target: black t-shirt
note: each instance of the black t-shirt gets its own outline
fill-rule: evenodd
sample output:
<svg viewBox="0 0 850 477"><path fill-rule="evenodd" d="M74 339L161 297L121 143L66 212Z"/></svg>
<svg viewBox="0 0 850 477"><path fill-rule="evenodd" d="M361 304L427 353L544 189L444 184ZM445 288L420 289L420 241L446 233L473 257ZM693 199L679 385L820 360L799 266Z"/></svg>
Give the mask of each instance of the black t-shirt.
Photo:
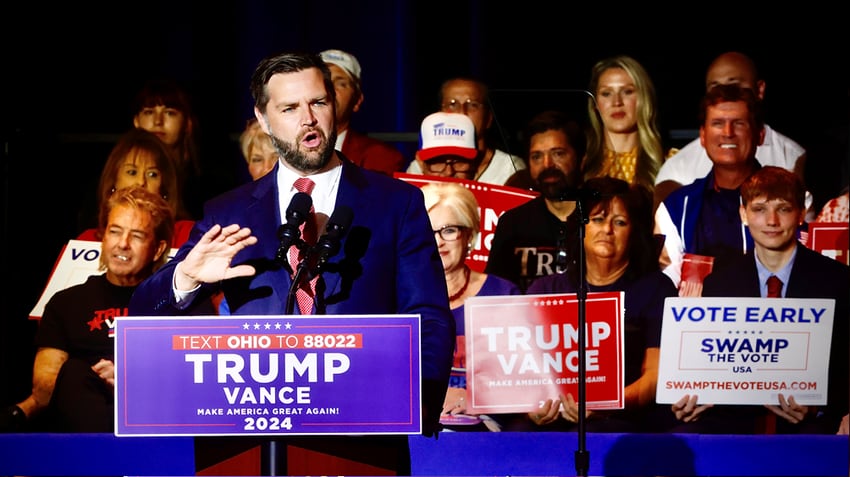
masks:
<svg viewBox="0 0 850 477"><path fill-rule="evenodd" d="M536 278L554 273L563 273L568 263L567 251L569 242L578 240L578 230L574 225L562 221L548 210L544 198L538 197L506 211L499 218L493 238L485 273L500 276L517 284L524 293L532 281Z"/></svg>
<svg viewBox="0 0 850 477"><path fill-rule="evenodd" d="M113 360L114 348L114 329L116 317L127 315L129 301L136 287L123 287L114 285L107 280L104 274L90 276L85 282L57 292L46 304L35 338L35 343L38 348L47 347L59 349L67 352L70 358L84 359L92 365L98 362L101 358Z"/></svg>

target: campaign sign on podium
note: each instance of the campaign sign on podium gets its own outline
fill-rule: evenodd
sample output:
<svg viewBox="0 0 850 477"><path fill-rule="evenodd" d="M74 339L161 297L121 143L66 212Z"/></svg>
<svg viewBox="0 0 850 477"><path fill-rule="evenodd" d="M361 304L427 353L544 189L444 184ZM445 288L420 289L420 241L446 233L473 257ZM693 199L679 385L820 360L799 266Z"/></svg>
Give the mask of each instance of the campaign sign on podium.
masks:
<svg viewBox="0 0 850 477"><path fill-rule="evenodd" d="M561 294L469 297L464 305L465 321L467 384L470 396L469 408L475 413L509 413L534 411L547 399L558 399L560 393L577 396L579 379L578 372L579 351L578 340L578 300L575 293ZM624 405L624 323L623 292L588 292L585 304L585 373L586 403L588 409L622 409Z"/></svg>
<svg viewBox="0 0 850 477"><path fill-rule="evenodd" d="M222 317L122 317L117 320L115 343L115 432L116 436L289 435L320 434L421 434L420 319L419 315L316 315L310 316L266 315Z"/></svg>

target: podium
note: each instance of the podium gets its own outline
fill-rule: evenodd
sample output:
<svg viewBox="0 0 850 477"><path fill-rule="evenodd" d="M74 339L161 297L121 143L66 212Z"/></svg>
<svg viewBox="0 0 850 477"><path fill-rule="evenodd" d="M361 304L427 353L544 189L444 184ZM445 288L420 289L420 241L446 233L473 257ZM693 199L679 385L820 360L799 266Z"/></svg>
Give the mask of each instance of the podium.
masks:
<svg viewBox="0 0 850 477"><path fill-rule="evenodd" d="M742 435L600 434L588 433L587 442L591 457L589 475L800 476L847 476L849 436L823 435ZM0 475L168 475L179 476L202 475L260 475L261 456L257 447L230 456L220 452L223 462L199 456L198 439L187 437L162 437L120 438L110 434L33 434L0 434ZM475 432L441 433L438 439L408 436L411 454L411 475L469 476L474 475L576 475L569 452L577 445L577 434L553 432L503 433ZM308 473L291 459L290 475L393 475L384 469L351 466L327 473ZM320 454L306 453L298 458L311 459L322 458ZM232 443L242 438L221 438ZM45 458L45 449L49 449L49 458Z"/></svg>
<svg viewBox="0 0 850 477"><path fill-rule="evenodd" d="M420 317L416 315L275 315L221 317L120 317L116 322L116 437L132 439L142 436L195 437L195 454L199 469L222 466L227 460L239 457L240 465L254 468L258 451L261 464L256 474L268 475L332 473L335 469L381 475L407 474L411 471L407 436L422 434L422 386L420 360Z"/></svg>

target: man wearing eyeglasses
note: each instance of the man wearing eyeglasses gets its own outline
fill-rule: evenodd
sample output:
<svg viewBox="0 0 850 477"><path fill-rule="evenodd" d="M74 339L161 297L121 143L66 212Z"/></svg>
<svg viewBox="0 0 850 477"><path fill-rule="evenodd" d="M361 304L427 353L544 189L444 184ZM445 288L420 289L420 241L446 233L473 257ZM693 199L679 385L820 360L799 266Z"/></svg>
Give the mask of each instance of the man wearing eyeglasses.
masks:
<svg viewBox="0 0 850 477"><path fill-rule="evenodd" d="M440 91L440 108L441 112L463 114L470 118L474 127L478 155L470 173L469 179L492 184L504 185L512 174L527 167L522 158L495 148L488 142L487 133L492 126L495 119L494 113L489 104L487 86L482 82L467 78L453 78L444 82ZM412 161L407 170L410 174L420 174L427 173L419 161Z"/></svg>
<svg viewBox="0 0 850 477"><path fill-rule="evenodd" d="M466 179L472 179L474 161L478 153L476 146L474 126L470 118L462 114L437 112L428 116L421 122L420 143L420 148L416 155L416 161L425 175Z"/></svg>

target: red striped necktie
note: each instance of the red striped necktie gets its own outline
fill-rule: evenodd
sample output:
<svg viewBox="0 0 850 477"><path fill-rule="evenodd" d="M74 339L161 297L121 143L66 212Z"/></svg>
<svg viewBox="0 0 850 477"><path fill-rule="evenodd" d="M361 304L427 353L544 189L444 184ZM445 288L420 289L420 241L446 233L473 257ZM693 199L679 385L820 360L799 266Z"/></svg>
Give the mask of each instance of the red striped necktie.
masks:
<svg viewBox="0 0 850 477"><path fill-rule="evenodd" d="M313 306L317 276L312 279L309 283L302 283L296 291L296 298L299 308L301 314L311 314ZM311 206L310 212L305 221L301 226L302 238L310 248L316 243L317 237L315 214L315 209ZM293 246L289 251L289 259L293 272L297 271L299 262L303 259L306 254L306 250L302 251ZM315 184L313 181L307 178L300 178L295 181L294 186L297 191L311 194Z"/></svg>

